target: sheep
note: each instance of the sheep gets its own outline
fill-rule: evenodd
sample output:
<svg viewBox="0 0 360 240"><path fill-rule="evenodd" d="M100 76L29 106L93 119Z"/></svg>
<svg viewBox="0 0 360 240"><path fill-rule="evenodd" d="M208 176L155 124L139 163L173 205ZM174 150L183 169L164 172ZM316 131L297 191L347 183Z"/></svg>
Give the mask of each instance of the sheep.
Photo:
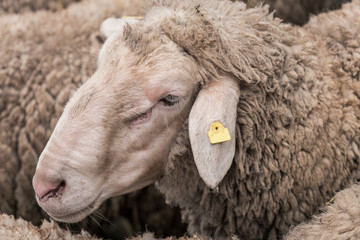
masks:
<svg viewBox="0 0 360 240"><path fill-rule="evenodd" d="M288 22L296 24L301 25L305 24L308 20L310 14L313 14L328 10L340 8L342 3L350 1L348 0L305 1L293 0L289 2L289 0L241 0L245 2L248 6L253 7L261 3L270 4L271 10L275 10L275 16L276 16ZM42 9L46 9L54 11L56 10L60 10L67 7L71 2L77 2L81 0L20 0L4 0L0 2L0 13L20 13L24 12L37 10Z"/></svg>
<svg viewBox="0 0 360 240"><path fill-rule="evenodd" d="M351 0L320 0L316 1L312 0L255 0L242 0L249 6L253 7L261 3L265 3L270 5L270 9L275 11L275 16L280 18L287 22L299 25L303 25L308 22L310 14L317 14L321 12L332 10L340 8L342 3L348 2Z"/></svg>
<svg viewBox="0 0 360 240"><path fill-rule="evenodd" d="M353 186L338 193L329 204L321 215L317 216L313 216L313 221L306 223L302 223L295 227L291 228L289 234L288 232L283 240L289 240L334 239L339 240L344 239L356 239L360 238L359 219L360 212L359 209L360 184L354 184ZM80 234L76 235L72 235L68 230L63 230L52 219L50 222L45 219L40 227L36 227L30 223L22 219L15 219L12 215L0 214L0 239L49 239L47 238L56 239L99 239L82 230ZM182 237L178 238L174 237L156 238L153 233L148 232L134 237L127 238L127 240L152 240L156 239L173 240L205 240L210 238L205 238L196 234L191 237ZM237 240L237 236L232 236L231 240Z"/></svg>
<svg viewBox="0 0 360 240"><path fill-rule="evenodd" d="M64 11L58 13L42 12L23 16L19 15L4 15L0 17L0 28L2 39L0 49L1 53L0 66L0 91L1 96L0 109L1 116L0 120L1 178L0 185L3 192L0 196L0 211L10 214L15 213L27 219L33 218L35 224L40 221L39 209L34 208L37 202L33 200L33 192L31 186L31 177L34 173L38 155L43 148L66 102L78 86L82 84L92 73L96 65L91 55L91 51L96 51L96 29L103 19L114 14L115 8L120 10L121 6L108 1L109 7L91 2L75 5ZM89 12L83 13L78 10L85 6Z"/></svg>
<svg viewBox="0 0 360 240"><path fill-rule="evenodd" d="M144 233L135 237L128 238L127 240L212 240L208 238L205 238L196 234L195 234L191 237L184 236L179 238L174 237L172 236L164 238L159 238L155 237L153 233L149 232L145 232L147 233ZM232 240L238 240L235 236Z"/></svg>
<svg viewBox="0 0 360 240"><path fill-rule="evenodd" d="M10 216L5 214L0 214L0 239L6 239L17 240L24 239L39 240L52 239L75 240L101 240L95 236L91 236L88 232L83 231L79 234L72 234L70 231L61 229L58 224L51 220L51 221L44 220L41 226L39 227L34 226L33 224L22 219L15 219L14 216Z"/></svg>
<svg viewBox="0 0 360 240"><path fill-rule="evenodd" d="M135 237L128 238L127 240L210 240L212 239L208 237L204 237L197 234L195 234L192 236L191 237L185 236L178 238L172 236L164 238L156 238L153 233L147 232L140 235L139 235ZM240 239L236 237L238 236L232 236L228 239L231 240L238 240Z"/></svg>
<svg viewBox="0 0 360 240"><path fill-rule="evenodd" d="M67 7L70 3L81 1L79 0L4 0L0 1L0 14L9 13L20 13L39 10L42 9L52 10L53 11L60 10Z"/></svg>
<svg viewBox="0 0 360 240"><path fill-rule="evenodd" d="M337 193L324 207L321 214L312 217L312 221L301 223L296 226L292 226L289 232L285 235L284 240L320 240L325 239L329 240L333 239L336 240L359 239L360 235L360 186L358 183ZM152 233L145 233L144 235L133 238L135 240L156 239ZM194 238L203 238L200 236L194 236ZM239 239L235 236L232 236L232 239Z"/></svg>
<svg viewBox="0 0 360 240"><path fill-rule="evenodd" d="M66 9L54 13L42 11L16 15L0 15L0 22L0 90L0 213L12 214L16 217L22 217L36 225L40 224L45 215L36 202L31 182L39 155L43 149L55 125L63 110L65 104L73 93L96 69L96 56L99 49L99 41L103 37L98 30L101 23L104 19L111 16L132 15L137 14L144 2L140 0L129 2L109 0L104 1L85 1L73 4ZM120 238L119 234L122 233L126 236L145 229L145 226L159 234L177 234L184 232L186 227L181 223L179 210L168 207L161 196L154 188L150 187L142 191L108 201L97 212L115 224L101 223L101 230L96 222L102 219L87 219L88 230L93 233ZM178 229L165 229L169 224L178 224ZM124 220L130 222L131 228L125 228ZM145 204L146 201L155 202L152 204ZM142 200L144 204L135 204Z"/></svg>
<svg viewBox="0 0 360 240"><path fill-rule="evenodd" d="M37 240L54 239L73 240L80 239L93 240L102 239L91 235L83 230L78 234L74 234L67 230L62 229L59 225L52 220L48 221L43 219L42 225L39 227L34 226L31 222L28 222L20 218L15 220L14 216L4 214L0 214L0 239L8 239L15 240L22 239ZM135 237L126 238L126 240L153 240L157 239L170 240L208 240L208 238L204 238L196 234L191 237L186 237L186 236L178 238L174 237L156 238L153 233L147 232ZM231 239L236 240L238 239L235 236Z"/></svg>
<svg viewBox="0 0 360 240"><path fill-rule="evenodd" d="M172 1L161 0L150 3L143 19L108 19L101 25L108 38L99 54L97 71L76 92L67 104L39 160L33 180L37 203L55 220L67 222L77 222L95 210L106 199L136 190L156 181L157 188L164 194L168 203L180 206L183 220L188 223L188 232L220 239L235 234L244 239L277 239L284 235L290 226L306 220L316 213L321 205L329 200L332 194L348 186L359 178L360 142L359 21L360 1L356 0L339 10L314 17L303 28L284 24L268 12L268 6L246 9L245 3L225 1Z"/></svg>
<svg viewBox="0 0 360 240"><path fill-rule="evenodd" d="M69 43L72 49L68 50L80 49L79 55L74 57L70 56L57 57L53 58L52 54L46 55L40 48L38 52L39 60L32 52L30 57L27 49L36 44L36 40L31 39L32 34L38 35L36 25L33 29L24 35L27 43L15 41L19 33L9 35L8 32L3 33L6 39L3 38L2 56L5 56L1 64L1 80L13 84L15 80L22 82L19 86L4 90L0 103L2 115L2 121L1 125L2 139L0 146L1 151L0 162L8 162L5 168L0 168L1 172L5 171L8 174L1 174L0 188L10 194L2 195L3 203L0 207L0 211L16 214L32 220L35 224L39 223L42 216L37 208L34 208L35 202L31 197L32 193L29 179L34 170L37 156L41 151L53 128L58 117L62 111L63 106L76 87L82 83L94 69L89 59L77 60L83 58L82 53L94 50L89 47L82 49L73 42ZM7 2L3 0L1 9L10 12L25 12L27 4L32 10L45 7L54 10L53 6L54 1L41 2L37 1L27 2L22 4L18 1ZM31 88L36 88L35 98L44 103L39 106L43 109L47 108L48 113L44 110L36 111L36 100L29 98L24 100L32 104L23 103L20 107L16 98L20 95L24 96L35 89ZM28 85L21 95L20 90L25 83L19 73L24 71L29 68L30 79L38 78L37 81L41 87ZM34 15L20 16L3 17L4 24L12 24L20 18L26 18L30 23ZM51 13L40 13L35 16L37 27L42 22L46 15L51 15ZM51 85L55 85L50 95L44 93L43 81ZM65 65L74 66L71 71L75 74L79 71L84 72L74 77L67 75ZM46 33L43 33L45 45L51 48L53 39L46 40ZM45 66L31 72L35 67L37 61L44 62ZM60 48L56 53L67 56L67 51ZM62 64L63 59L73 58L66 64ZM33 116L27 119L21 111ZM52 74L41 80L41 75ZM138 9L137 3L132 3L133 8ZM64 7L68 5L68 1L63 1ZM54 104L51 98L56 98L56 104ZM67 76L62 81L62 73ZM35 133L31 131L37 125ZM14 52L18 54L14 59L13 55ZM48 110L53 108L55 114ZM41 69L42 73L34 74ZM19 166L23 169L18 173ZM70 85L70 78L74 79ZM89 31L95 31L95 27ZM39 116L45 113L46 116ZM4 19L14 19L9 21ZM9 28L3 28L5 31Z"/></svg>
<svg viewBox="0 0 360 240"><path fill-rule="evenodd" d="M275 16L276 16L288 22L296 24L301 25L305 24L308 20L310 14L315 14L324 11L340 8L342 3L351 1L349 0L344 0L308 1L310 0L305 1L291 0L293 1L285 0L240 0L244 2L249 6L253 7L261 3L270 4L271 10L275 10ZM4 0L0 2L0 14L5 13L20 13L38 10L41 9L45 9L53 11L60 10L67 7L71 3L81 1L79 0L8 0Z"/></svg>
<svg viewBox="0 0 360 240"><path fill-rule="evenodd" d="M76 89L92 74L96 67L96 57L99 47L99 42L103 37L98 30L100 24L105 17L127 15L136 15L144 3L142 0L132 1L106 0L108 1L83 1L83 3L75 3L67 9L55 13L42 11L16 15L0 15L0 33L2 37L0 44L0 195L0 213L12 214L16 217L22 217L36 225L40 224L45 215L36 202L31 183L31 179L34 173L38 157L45 145L62 111L65 104ZM108 201L90 218L85 220L82 227L87 227L87 231L106 237L121 238L148 229L159 235L181 235L186 230L186 225L181 222L179 210L166 205L164 200L160 193L151 186L147 189ZM101 215L105 215L105 222ZM176 228L169 228L175 224ZM152 204L146 204L147 200Z"/></svg>
<svg viewBox="0 0 360 240"><path fill-rule="evenodd" d="M307 223L303 223L291 229L291 231L285 236L284 240L292 240L329 239L339 240L352 239L359 239L360 237L360 186L359 184L355 184L347 189L341 191L335 195L334 202L328 205L322 214L313 217L311 221Z"/></svg>
<svg viewBox="0 0 360 240"><path fill-rule="evenodd" d="M360 239L360 188L360 184L355 184L350 187L339 192L328 202L320 215L313 216L311 221L302 223L296 226L292 226L289 232L285 235L284 240L311 240L332 239L337 240L356 239ZM145 233L130 240L138 240L157 239L152 233ZM202 236L195 235L194 239L202 239ZM232 239L239 239L235 236L232 236ZM173 240L174 238L169 239Z"/></svg>

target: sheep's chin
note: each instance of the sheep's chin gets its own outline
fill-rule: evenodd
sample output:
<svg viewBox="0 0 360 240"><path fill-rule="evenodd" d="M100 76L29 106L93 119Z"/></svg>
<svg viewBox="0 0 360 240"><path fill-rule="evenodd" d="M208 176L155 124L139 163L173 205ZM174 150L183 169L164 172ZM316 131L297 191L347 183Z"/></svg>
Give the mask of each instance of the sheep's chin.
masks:
<svg viewBox="0 0 360 240"><path fill-rule="evenodd" d="M101 193L99 193L99 194L95 199L94 201L93 201L87 206L80 209L73 209L75 210L71 213L68 213L64 215L51 213L48 212L48 213L51 217L57 221L69 223L74 223L78 222L82 220L96 210L100 205L103 201L100 199Z"/></svg>

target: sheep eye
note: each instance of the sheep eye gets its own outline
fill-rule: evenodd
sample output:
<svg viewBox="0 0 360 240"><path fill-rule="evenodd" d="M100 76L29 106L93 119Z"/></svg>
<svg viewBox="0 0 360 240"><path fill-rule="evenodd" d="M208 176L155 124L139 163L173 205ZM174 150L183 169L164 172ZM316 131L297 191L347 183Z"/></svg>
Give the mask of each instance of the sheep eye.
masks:
<svg viewBox="0 0 360 240"><path fill-rule="evenodd" d="M170 95L166 95L165 97L161 98L159 102L161 102L163 105L168 106L172 106L179 102L180 101L180 97L172 95L168 94Z"/></svg>

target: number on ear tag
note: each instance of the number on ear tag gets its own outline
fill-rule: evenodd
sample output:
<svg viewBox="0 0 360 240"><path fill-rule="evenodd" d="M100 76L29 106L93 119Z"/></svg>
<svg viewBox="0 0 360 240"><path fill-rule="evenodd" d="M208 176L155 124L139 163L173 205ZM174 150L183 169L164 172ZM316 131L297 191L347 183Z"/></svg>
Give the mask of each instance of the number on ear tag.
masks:
<svg viewBox="0 0 360 240"><path fill-rule="evenodd" d="M208 134L210 141L210 143L213 144L229 141L231 140L231 138L228 129L223 126L219 121L214 121L210 126L210 131L209 129Z"/></svg>

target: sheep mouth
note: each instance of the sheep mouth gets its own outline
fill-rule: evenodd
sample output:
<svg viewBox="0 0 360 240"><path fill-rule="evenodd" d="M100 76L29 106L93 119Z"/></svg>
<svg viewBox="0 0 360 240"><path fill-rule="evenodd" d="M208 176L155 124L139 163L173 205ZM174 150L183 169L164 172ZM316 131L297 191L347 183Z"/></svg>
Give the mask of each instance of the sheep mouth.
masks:
<svg viewBox="0 0 360 240"><path fill-rule="evenodd" d="M90 214L97 209L101 202L99 199L101 195L101 191L92 203L83 208L79 210L69 214L64 214L66 215L59 214L49 213L50 216L56 220L62 222L73 223L81 221L84 218Z"/></svg>

